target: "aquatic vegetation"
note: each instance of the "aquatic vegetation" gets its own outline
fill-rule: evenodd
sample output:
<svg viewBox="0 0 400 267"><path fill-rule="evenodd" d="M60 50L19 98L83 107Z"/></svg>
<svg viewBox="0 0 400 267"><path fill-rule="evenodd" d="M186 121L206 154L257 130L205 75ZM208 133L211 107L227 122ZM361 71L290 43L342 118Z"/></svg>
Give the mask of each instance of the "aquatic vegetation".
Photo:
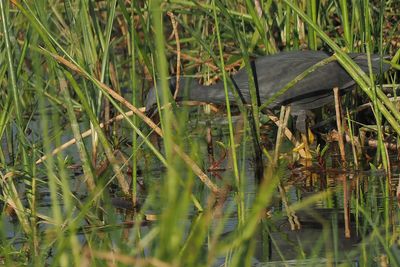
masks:
<svg viewBox="0 0 400 267"><path fill-rule="evenodd" d="M394 1L362 1L349 3L345 1L192 1L179 0L163 1L22 1L0 1L0 101L0 203L2 218L0 222L0 262L5 265L103 266L107 265L136 266L248 266L259 264L316 264L332 266L338 264L400 266L398 201L400 195L397 146L400 123L397 101L400 48L399 22L400 6ZM280 113L261 112L269 103L257 103L257 84L250 68L254 58L284 51L321 50L331 54L330 60L337 61L354 80L358 88L330 105L318 110L311 130L318 136L318 143L305 131L301 136L291 124L290 109L282 107ZM250 105L232 104L228 96L223 106L195 103L175 104L170 94L170 77L189 78L202 85L219 84L225 96L235 94L230 79L240 68L248 77ZM361 67L349 57L348 53L376 55L392 68L380 77L374 76L371 63ZM156 82L163 93L156 97L156 112L148 114L144 107L145 97ZM281 90L288 90L310 72L319 72L316 65L291 81Z"/></svg>

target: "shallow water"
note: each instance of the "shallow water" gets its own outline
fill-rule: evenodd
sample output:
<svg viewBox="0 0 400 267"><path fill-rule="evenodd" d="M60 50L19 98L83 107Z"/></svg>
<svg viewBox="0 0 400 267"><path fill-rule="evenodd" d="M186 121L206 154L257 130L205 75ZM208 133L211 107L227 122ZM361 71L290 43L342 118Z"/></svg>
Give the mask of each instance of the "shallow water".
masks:
<svg viewBox="0 0 400 267"><path fill-rule="evenodd" d="M383 250L382 245L373 232L378 230L387 241L400 233L398 207L393 196L386 191L387 177L383 171L377 170L356 171L350 168L343 170L338 167L338 156L334 150L329 152L324 166L314 161L305 166L294 164L291 144L284 143L282 147L281 162L285 171L280 179L281 187L275 191L271 204L265 208L265 214L252 241L255 246L252 261L253 266L324 266L345 263L355 266L377 258ZM89 225L82 225L80 240L84 243L84 233L100 231L129 231L134 224L133 219L137 213L130 201L121 198L118 187L111 187L103 201L103 207L113 219L113 225L106 225L100 229ZM246 148L245 158L238 159L245 181L243 193L246 212L250 212L258 190L258 183L254 176L254 163L251 146L251 138L246 138L237 149ZM145 203L149 195L148 189L156 187L163 183L165 171L156 160L151 159L149 163L139 162L139 180L143 183L139 188L139 203ZM230 191L224 203L221 214L213 218L211 232L223 225L221 239L228 237L238 229L237 204L234 191ZM188 141L197 143L200 154L204 157L202 163L205 170L210 164L206 156L205 123L201 119L190 123ZM227 127L212 120L210 125L219 125L213 128L215 160L223 158L227 149L217 143L228 144ZM218 166L220 170L206 173L218 184L235 184L228 158L224 158ZM162 207L150 203L141 211L146 219L140 228L143 233L147 233L157 224L158 216L162 211ZM3 225L8 239L13 239L17 247L22 247L25 241L19 229L17 220L3 218ZM81 169L71 170L71 185L76 195L83 200L87 197L84 183L80 180ZM39 187L39 212L43 214L51 214L51 200L47 187ZM177 222L189 231L192 224L201 215L191 206L188 218L178 218ZM193 193L206 203L210 193L196 182ZM270 149L275 132L264 127L263 138ZM399 181L399 171L394 166L390 183L392 194ZM303 203L319 194L322 196L294 211L292 209L299 203ZM213 266L221 266L225 261L225 257L219 257ZM76 159L76 155L70 153L72 163ZM345 237L345 226L348 226L348 238ZM43 224L39 228L44 231L47 225ZM348 220L344 219L346 213L350 214ZM365 260L365 253L371 253ZM396 166L394 159L391 165ZM149 250L145 254L152 255ZM328 195L322 193L330 191Z"/></svg>

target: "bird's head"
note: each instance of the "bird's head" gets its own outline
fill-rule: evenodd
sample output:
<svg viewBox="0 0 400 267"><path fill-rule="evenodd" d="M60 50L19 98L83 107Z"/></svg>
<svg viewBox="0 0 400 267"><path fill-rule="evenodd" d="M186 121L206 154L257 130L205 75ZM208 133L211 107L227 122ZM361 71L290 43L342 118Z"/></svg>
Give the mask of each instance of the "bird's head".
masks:
<svg viewBox="0 0 400 267"><path fill-rule="evenodd" d="M155 111L157 108L157 96L160 101L164 99L163 95L165 92L161 87L161 82L158 80L154 85L148 92L145 100L144 105L146 109L146 114L151 116L154 115ZM171 77L168 81L168 85L170 90L168 92L168 99L172 99L172 97L176 89L176 77ZM162 107L164 103L161 102Z"/></svg>

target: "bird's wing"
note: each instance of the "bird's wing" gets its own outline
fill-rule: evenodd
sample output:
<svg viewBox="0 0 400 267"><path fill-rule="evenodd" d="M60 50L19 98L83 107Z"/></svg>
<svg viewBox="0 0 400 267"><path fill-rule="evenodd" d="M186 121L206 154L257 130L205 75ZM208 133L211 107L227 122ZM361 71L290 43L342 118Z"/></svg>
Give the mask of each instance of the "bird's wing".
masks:
<svg viewBox="0 0 400 267"><path fill-rule="evenodd" d="M265 102L273 96L283 88L290 82L306 70L329 56L322 52L294 52L292 53L281 53L274 56L270 56L261 58L255 61L257 82L261 103ZM332 62L317 69L300 81L282 95L277 98L270 106L271 108L284 104L289 104L298 100L320 94L325 94L335 87L346 88L354 84L351 78L338 62ZM245 100L250 102L250 97L247 74L243 69L239 73L232 77L240 90Z"/></svg>

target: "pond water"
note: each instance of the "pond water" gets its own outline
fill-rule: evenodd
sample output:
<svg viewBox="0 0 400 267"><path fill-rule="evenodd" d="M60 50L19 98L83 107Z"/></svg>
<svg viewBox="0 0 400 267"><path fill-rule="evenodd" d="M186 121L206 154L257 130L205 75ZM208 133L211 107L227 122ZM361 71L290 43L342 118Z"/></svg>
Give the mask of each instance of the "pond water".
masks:
<svg viewBox="0 0 400 267"><path fill-rule="evenodd" d="M396 244L400 231L398 207L393 194L399 181L398 161L392 160L392 175L390 182L384 171L371 169L362 171L349 168L344 170L338 167L339 158L334 149L330 150L324 160L324 165L319 162L308 162L306 166L294 162L292 158L292 146L285 142L282 147L281 161L284 171L270 203L265 209L253 238L254 246L254 254L251 259L252 266L331 266L343 263L353 266L363 265L366 261L380 266L384 260L384 244ZM114 225L105 226L101 229L88 225L82 227L80 240L84 241L84 233L94 231L130 231L134 224L133 219L137 214L131 202L122 198L119 192L111 187L104 201L104 208L110 217L114 217ZM213 136L215 159L222 159L217 171L207 172L218 185L235 184L230 163L229 155L225 158L227 148L223 144L228 144L227 127L217 121L211 121ZM237 195L231 190L222 204L220 212L214 217L210 231L221 231L221 239L238 229ZM259 184L255 177L254 162L251 151L251 138L247 138L237 148L250 147L246 157L238 159L242 167L241 174L245 179L243 195L246 212L251 212L253 202L257 195ZM156 160L151 159L149 163L139 162L139 203L147 202L149 191L145 188L151 188L163 183L165 171ZM203 120L191 123L189 138L192 142L198 142L204 157L203 164L210 166L206 156L205 125ZM146 209L141 211L146 219L140 229L144 233L149 233L158 220L158 214L162 212L162 205L146 204ZM3 226L6 230L9 239L13 239L17 247L22 247L24 243L17 221L3 218ZM43 214L50 214L51 200L47 187L43 186L39 194L40 207L39 212ZM189 229L203 214L191 206L188 218L178 218L176 222ZM75 179L71 179L71 187L76 189L75 193L83 200L86 196L84 187L80 179ZM194 194L206 203L210 193L200 185L194 186ZM262 132L264 140L272 140L275 132L266 127ZM391 253L400 259L398 245L390 245ZM222 266L226 261L226 257L218 257L212 266ZM82 174L79 169L73 173L76 178ZM39 228L44 231L47 225L43 224ZM144 251L151 255L150 248ZM207 250L206 242L203 249Z"/></svg>
<svg viewBox="0 0 400 267"><path fill-rule="evenodd" d="M400 232L398 206L393 194L399 181L397 162L392 156L393 171L390 181L384 171L370 169L362 171L351 168L344 169L340 168L339 157L335 143L327 154L323 166L318 162L308 162L306 166L293 164L292 155L292 145L284 142L281 157L285 172L270 204L265 209L265 214L254 237L255 247L252 264L256 266L301 266L305 265L326 266L346 263L355 266L373 261L377 264L383 260L379 258L383 246L373 232L380 232L390 243ZM215 156L216 161L223 158L218 171L207 172L215 181L234 184L232 169L225 156L227 147L215 143L228 144L226 120L211 120ZM215 226L223 224L222 236L227 236L238 228L238 220L236 194L231 191L223 205L222 215L213 218ZM251 155L244 159L238 159L244 166L242 175L245 179L244 191L245 207L250 212L260 184L255 180L254 160ZM201 143L205 151L206 124L201 120L193 124L190 130L190 139ZM164 170L157 169L145 176L158 182L163 179ZM262 132L264 140L272 139L275 132L266 127ZM299 203L304 203L314 197L318 198L294 211L292 207ZM243 146L251 147L252 143L249 138L238 147L239 151ZM192 218L188 225L199 216L193 208ZM224 265L226 258L221 258L214 266ZM127 211L129 207L113 202ZM392 247L396 256L400 257L396 247ZM389 232L383 225L389 226ZM386 187L390 187L389 195Z"/></svg>

